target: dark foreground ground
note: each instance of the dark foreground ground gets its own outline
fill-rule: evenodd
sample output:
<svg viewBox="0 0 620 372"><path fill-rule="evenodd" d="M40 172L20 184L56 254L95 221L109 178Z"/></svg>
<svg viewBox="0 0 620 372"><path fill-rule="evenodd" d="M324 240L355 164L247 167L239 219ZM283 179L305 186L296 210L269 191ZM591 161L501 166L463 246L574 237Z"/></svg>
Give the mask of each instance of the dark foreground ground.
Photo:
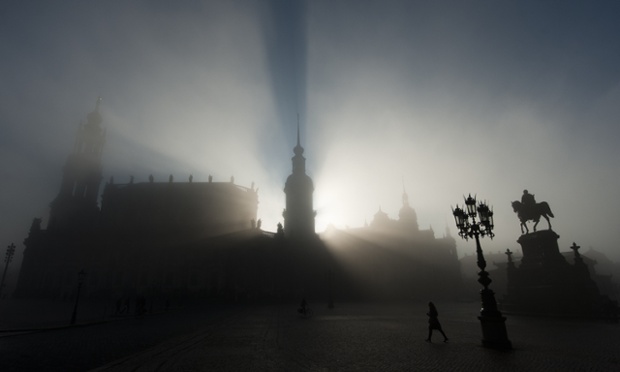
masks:
<svg viewBox="0 0 620 372"><path fill-rule="evenodd" d="M242 307L212 305L198 309L177 309L140 318L128 317L85 326L53 329L39 332L19 333L0 332L0 371L80 371L87 370L108 371L331 371L508 371L620 371L620 325L600 322L508 316L507 329L515 350L508 352L495 351L481 347L477 303L437 303L441 321L450 341L443 344L441 335L435 334L433 343L426 343L427 324L426 303L391 305L365 304L336 304L336 309L328 310L325 304L310 304L315 314L309 318L300 318L295 310L296 304Z"/></svg>

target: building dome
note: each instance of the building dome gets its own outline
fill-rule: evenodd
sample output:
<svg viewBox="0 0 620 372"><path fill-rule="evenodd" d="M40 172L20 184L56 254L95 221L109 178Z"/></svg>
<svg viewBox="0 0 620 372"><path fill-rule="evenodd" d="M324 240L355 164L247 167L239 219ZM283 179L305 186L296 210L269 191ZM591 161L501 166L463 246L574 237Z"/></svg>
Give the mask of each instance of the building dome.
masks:
<svg viewBox="0 0 620 372"><path fill-rule="evenodd" d="M376 228L387 228L390 224L390 219L387 213L383 212L380 206L379 209L375 214L371 223L371 227Z"/></svg>

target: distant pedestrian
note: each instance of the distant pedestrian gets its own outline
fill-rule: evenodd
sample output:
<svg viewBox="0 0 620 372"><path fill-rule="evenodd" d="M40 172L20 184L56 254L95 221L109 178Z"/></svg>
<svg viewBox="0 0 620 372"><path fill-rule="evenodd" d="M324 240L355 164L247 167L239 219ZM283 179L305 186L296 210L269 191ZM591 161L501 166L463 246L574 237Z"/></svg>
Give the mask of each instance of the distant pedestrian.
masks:
<svg viewBox="0 0 620 372"><path fill-rule="evenodd" d="M446 336L438 319L438 313L436 308L433 302L429 302L429 311L427 314L429 317L429 321L428 336L426 340L428 342L432 342L431 338L433 330L437 330L442 334L444 338L444 342L447 342L448 340L447 336Z"/></svg>
<svg viewBox="0 0 620 372"><path fill-rule="evenodd" d="M302 298L300 305L300 307L298 310L299 313L305 316L307 312L307 303L305 298Z"/></svg>

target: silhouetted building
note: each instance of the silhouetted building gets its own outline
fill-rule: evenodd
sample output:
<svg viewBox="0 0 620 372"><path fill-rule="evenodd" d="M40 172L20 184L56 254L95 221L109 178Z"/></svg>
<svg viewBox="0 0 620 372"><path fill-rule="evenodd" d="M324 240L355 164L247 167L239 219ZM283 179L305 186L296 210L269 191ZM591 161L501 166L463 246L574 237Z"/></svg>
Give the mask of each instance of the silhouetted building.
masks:
<svg viewBox="0 0 620 372"><path fill-rule="evenodd" d="M68 299L76 295L78 274L82 269L86 274L81 290L84 298L126 303L129 299L165 303L179 298L214 297L238 300L260 298L318 299L369 298L382 299L447 298L460 288L460 273L454 241L451 237L435 238L433 229L419 230L416 214L404 191L398 220L393 220L380 210L369 227L334 231L319 239L315 232L315 212L313 208L313 181L306 173L298 126L291 173L285 184L284 226L276 233L262 232L257 216L258 196L254 186L243 187L231 182L195 182L192 176L185 182L175 182L171 175L167 181L157 183L151 175L148 182L115 183L112 178L105 184L99 208L97 201L102 174L101 157L105 137L98 102L96 109L88 115L88 121L78 129L75 147L63 169L63 181L58 195L52 203L49 223L43 229L40 217L34 220L25 243L24 257L15 296L61 299Z"/></svg>
<svg viewBox="0 0 620 372"><path fill-rule="evenodd" d="M101 208L97 204L101 179L101 156L105 133L101 128L98 100L96 109L89 114L87 123L79 127L74 150L69 156L63 171L63 179L58 196L52 202L49 222L46 229L41 228L41 219L34 220L25 243L24 257L15 295L19 297L39 297L66 298L74 295L76 275L82 268L88 274L84 288L87 296L111 297L131 295L137 293L167 295L174 293L178 294L235 292L243 281L231 277L236 271L229 268L232 262L239 267L246 267L242 252L269 238L256 228L258 197L256 190L227 182L194 182L191 176L188 182L173 182L172 175L167 182L154 182L152 175L148 183L134 183L132 178L129 184L114 184L112 179L106 185L102 195ZM262 282L257 277L264 274L255 271L262 266L260 260L254 259L251 269L244 268L245 273L255 275L252 285ZM235 247L226 250L222 247Z"/></svg>
<svg viewBox="0 0 620 372"><path fill-rule="evenodd" d="M451 237L436 238L433 229L420 230L418 225L416 211L410 206L408 194L404 190L398 219L392 219L380 208L369 225L361 228L331 229L320 237L332 248L337 261L342 262L350 276L352 291L365 298L384 299L418 300L455 298L461 289L461 274L455 240Z"/></svg>
<svg viewBox="0 0 620 372"><path fill-rule="evenodd" d="M300 144L299 125L297 131L297 143L294 149L294 155L292 159L292 173L286 180L284 191L286 195L286 208L283 212L284 222L284 233L287 238L307 238L315 235L315 219L316 213L313 208L313 194L314 188L312 180L306 173L305 160L303 155L304 149Z"/></svg>
<svg viewBox="0 0 620 372"><path fill-rule="evenodd" d="M197 235L204 237L224 234L251 228L257 216L258 195L254 189L240 186L230 182L172 182L152 183L143 183L118 184L107 183L102 196L100 219L100 228L134 233L155 234Z"/></svg>
<svg viewBox="0 0 620 372"><path fill-rule="evenodd" d="M617 265L602 253L590 248L587 252L579 255L588 269L590 277L594 280L601 293L602 293L614 300L618 301L619 290L618 285L614 280L613 269ZM574 252L561 252L564 257L569 264L573 265L577 263Z"/></svg>
<svg viewBox="0 0 620 372"><path fill-rule="evenodd" d="M105 133L101 126L102 119L99 110L100 99L98 99L95 110L87 115L87 123L79 125L73 152L69 156L63 169L62 183L58 195L51 204L50 219L47 228L54 229L81 228L94 227L99 211L97 201L102 175L101 157L105 138Z"/></svg>

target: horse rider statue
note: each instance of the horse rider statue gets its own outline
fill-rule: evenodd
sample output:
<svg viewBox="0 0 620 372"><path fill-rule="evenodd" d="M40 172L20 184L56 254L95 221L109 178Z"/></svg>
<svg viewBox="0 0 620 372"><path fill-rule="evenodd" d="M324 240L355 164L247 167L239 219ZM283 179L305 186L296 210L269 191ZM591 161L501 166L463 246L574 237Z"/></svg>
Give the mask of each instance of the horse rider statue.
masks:
<svg viewBox="0 0 620 372"><path fill-rule="evenodd" d="M528 190L524 190L522 195L521 202L517 201L512 201L512 206L515 213L517 213L518 217L521 222L521 228L522 234L530 233L526 223L526 222L530 220L534 222L533 229L534 233L542 215L547 220L548 228L551 229L551 225L549 217L554 217L547 202L537 203L533 194L529 194Z"/></svg>
<svg viewBox="0 0 620 372"><path fill-rule="evenodd" d="M534 195L529 193L528 190L524 190L521 198L521 202L527 209L531 210L534 205L536 204L535 197Z"/></svg>

